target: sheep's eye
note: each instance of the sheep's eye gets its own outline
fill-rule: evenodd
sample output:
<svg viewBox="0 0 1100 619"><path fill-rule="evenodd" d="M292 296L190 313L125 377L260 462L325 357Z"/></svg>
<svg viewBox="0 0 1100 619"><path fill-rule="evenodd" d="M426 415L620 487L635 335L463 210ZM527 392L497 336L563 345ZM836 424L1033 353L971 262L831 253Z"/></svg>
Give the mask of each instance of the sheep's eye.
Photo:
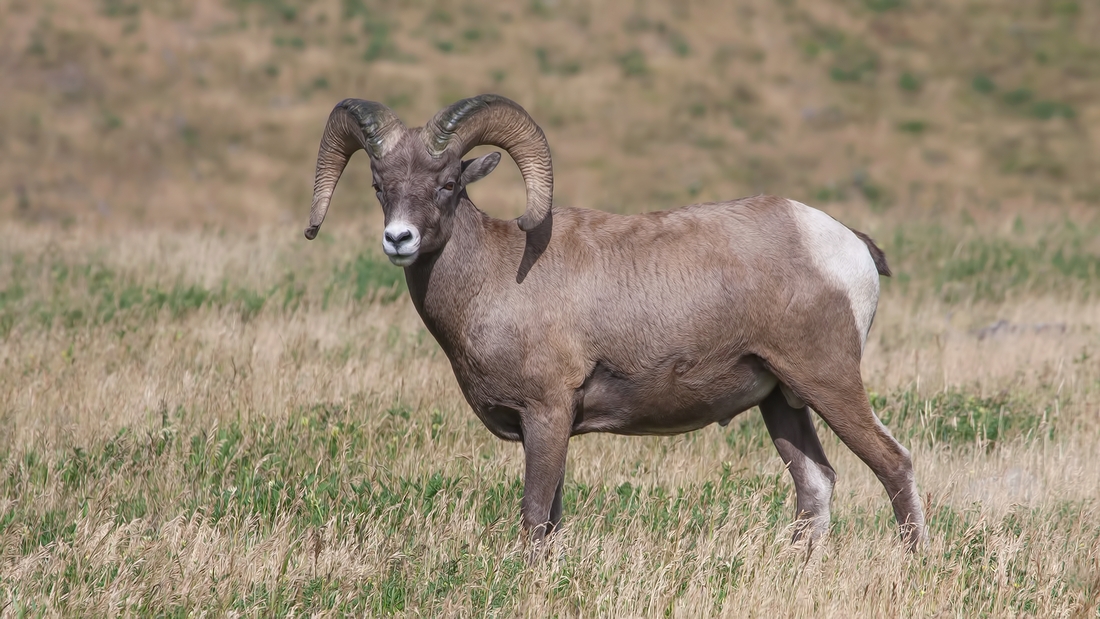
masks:
<svg viewBox="0 0 1100 619"><path fill-rule="evenodd" d="M444 190L449 191L453 191L456 184L452 181L448 181L443 187Z"/></svg>
<svg viewBox="0 0 1100 619"><path fill-rule="evenodd" d="M379 185L376 183L375 182L372 186L376 193L381 193L381 189Z"/></svg>

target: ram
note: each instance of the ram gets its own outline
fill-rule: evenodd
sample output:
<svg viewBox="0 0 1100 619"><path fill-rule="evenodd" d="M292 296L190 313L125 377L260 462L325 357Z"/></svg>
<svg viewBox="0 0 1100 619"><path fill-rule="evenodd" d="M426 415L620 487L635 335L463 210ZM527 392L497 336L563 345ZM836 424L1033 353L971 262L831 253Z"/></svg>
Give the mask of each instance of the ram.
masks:
<svg viewBox="0 0 1100 619"><path fill-rule="evenodd" d="M393 263L403 267L414 307L447 356L467 402L489 430L501 439L522 442L525 458L522 522L536 542L559 525L569 437L590 432L672 435L726 422L757 405L775 446L794 480L797 507L795 537L814 537L827 530L835 476L811 419L811 407L879 479L892 503L902 539L913 549L924 539L924 518L909 453L876 418L861 381L861 355L877 306L880 275L890 275L884 254L868 237L799 202L767 195L633 215L552 206L553 176L549 146L542 130L520 105L499 95L480 95L445 107L422 128L407 128L384 104L347 98L331 111L320 144L307 239L315 238L327 212L333 191L351 155L361 148L369 154L375 189L386 219L381 246ZM514 222L491 218L470 202L466 187L490 173L501 159L498 151L465 162L461 158L477 145L494 145L507 151L522 172L527 194L526 212Z"/></svg>

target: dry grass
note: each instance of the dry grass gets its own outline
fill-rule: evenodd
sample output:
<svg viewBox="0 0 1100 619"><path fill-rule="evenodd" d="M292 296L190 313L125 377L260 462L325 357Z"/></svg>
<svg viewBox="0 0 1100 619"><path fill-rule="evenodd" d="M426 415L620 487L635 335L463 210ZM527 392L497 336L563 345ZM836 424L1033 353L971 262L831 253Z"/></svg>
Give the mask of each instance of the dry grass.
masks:
<svg viewBox="0 0 1100 619"><path fill-rule="evenodd" d="M1100 187L1095 176L1100 96L1099 6L1088 2L825 0L596 3L542 0L512 5L480 1L292 0L12 0L0 4L0 478L0 616L163 615L676 616L1100 616L1100 311ZM755 410L730 425L672 438L581 437L571 444L565 524L549 562L528 568L519 529L521 448L494 439L467 409L446 360L408 303L401 274L376 253L380 223L363 160L352 161L325 233L312 244L301 240L319 131L332 104L348 95L383 100L414 125L448 102L488 90L511 96L531 110L551 138L559 203L631 212L768 190L818 205L878 239L892 264L863 367L874 406L913 453L930 520L930 546L916 558L902 553L881 485L825 428L822 439L839 475L831 534L814 549L788 544L793 491ZM511 166L474 188L478 205L501 218L519 214L524 186Z"/></svg>
<svg viewBox="0 0 1100 619"><path fill-rule="evenodd" d="M1050 275L1023 298L993 299L1000 272L989 268L956 280L938 296L921 296L959 267L890 246L898 276L886 290L864 367L877 409L913 452L931 520L931 543L918 558L902 553L883 491L871 473L823 428L826 448L840 474L831 535L816 549L792 547L787 539L794 493L754 410L732 425L673 438L582 437L573 442L566 500L567 524L548 563L527 569L519 529L521 449L492 438L467 409L445 359L415 316L394 269L358 241L379 226L371 221L309 244L282 229L244 236L191 233L120 234L109 240L82 231L54 232L6 226L0 276L0 377L3 479L0 572L4 612L14 615L135 614L333 614L645 616L868 616L1093 616L1100 601L1100 472L1094 452L1100 425L1100 316L1095 312L1096 256L1088 246L1061 259L1092 259L1090 279ZM1059 226L1022 237L992 234L980 240L991 247L1074 246ZM960 245L957 261L973 250L940 229L915 246ZM1031 272L1043 273L1055 260L1029 254ZM997 318L1012 322L983 332Z"/></svg>
<svg viewBox="0 0 1100 619"><path fill-rule="evenodd" d="M100 227L211 224L247 229L299 221L308 199L316 143L328 110L346 95L390 103L411 125L421 124L444 103L490 90L513 97L532 111L550 135L561 204L632 211L762 192L779 192L810 203L847 202L882 213L906 210L983 213L1065 209L1100 203L1096 169L1100 49L1092 35L1100 24L1100 5L1072 0L1039 2L894 0L619 2L542 1L502 5L482 0L413 1L375 0L93 0L11 0L0 7L0 159L0 213L34 222L78 223ZM524 191L510 165L482 190L485 207L506 217L518 211ZM369 181L349 178L343 196L368 195ZM345 197L337 208L343 218L367 209Z"/></svg>

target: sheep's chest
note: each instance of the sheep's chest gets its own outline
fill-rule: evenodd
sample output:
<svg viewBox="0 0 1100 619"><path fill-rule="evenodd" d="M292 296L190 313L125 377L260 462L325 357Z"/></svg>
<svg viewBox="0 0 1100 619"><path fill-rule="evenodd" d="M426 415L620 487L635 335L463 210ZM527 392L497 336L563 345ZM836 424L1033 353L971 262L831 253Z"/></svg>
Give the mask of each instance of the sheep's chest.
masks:
<svg viewBox="0 0 1100 619"><path fill-rule="evenodd" d="M499 381L489 380L490 374L486 374L484 370L471 366L466 359L451 358L451 362L456 378L469 405L488 430L501 439L515 441L522 441L521 408L515 393Z"/></svg>

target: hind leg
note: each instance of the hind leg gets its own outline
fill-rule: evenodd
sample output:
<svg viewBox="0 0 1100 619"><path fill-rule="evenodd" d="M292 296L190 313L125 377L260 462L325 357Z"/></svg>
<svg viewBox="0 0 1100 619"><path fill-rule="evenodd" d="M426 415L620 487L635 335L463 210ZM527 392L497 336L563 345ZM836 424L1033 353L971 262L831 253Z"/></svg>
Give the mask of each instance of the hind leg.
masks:
<svg viewBox="0 0 1100 619"><path fill-rule="evenodd" d="M807 372L792 372L790 367L780 372L784 381L821 416L847 447L857 455L874 473L883 485L891 501L902 537L911 549L916 549L923 540L925 533L925 520L916 485L911 457L907 449L900 444L874 414L863 386L858 364L842 364Z"/></svg>
<svg viewBox="0 0 1100 619"><path fill-rule="evenodd" d="M797 517L794 535L794 541L804 538L815 539L828 530L830 518L830 504L836 476L825 455L813 424L809 410L804 404L797 408L791 405L781 388L777 387L759 406L765 423L774 444L793 479L796 491Z"/></svg>

